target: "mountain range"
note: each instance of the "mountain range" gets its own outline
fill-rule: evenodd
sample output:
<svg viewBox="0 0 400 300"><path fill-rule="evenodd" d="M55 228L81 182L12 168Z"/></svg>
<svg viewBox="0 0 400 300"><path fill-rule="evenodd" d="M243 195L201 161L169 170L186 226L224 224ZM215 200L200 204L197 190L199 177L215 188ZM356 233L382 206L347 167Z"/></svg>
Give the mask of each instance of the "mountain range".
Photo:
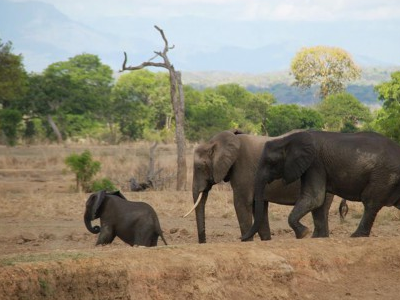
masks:
<svg viewBox="0 0 400 300"><path fill-rule="evenodd" d="M400 26L400 21L382 21L373 24L367 21L330 22L230 21L209 18L188 16L158 19L127 17L110 17L98 19L73 20L52 6L39 1L33 2L14 2L6 0L0 0L0 37L3 42L12 41L15 52L23 54L25 67L30 71L40 72L50 64L83 53L97 54L104 63L110 65L115 71L121 67L124 51L128 52L128 64L136 65L153 57L155 51L162 50L165 44L153 25L157 25L163 29L170 44L176 47L169 52L171 60L177 69L184 71L217 71L251 73L262 73L289 69L291 59L300 48L321 44L341 47L350 52L357 63L363 66L398 66L400 49L390 47L387 36L396 37Z"/></svg>

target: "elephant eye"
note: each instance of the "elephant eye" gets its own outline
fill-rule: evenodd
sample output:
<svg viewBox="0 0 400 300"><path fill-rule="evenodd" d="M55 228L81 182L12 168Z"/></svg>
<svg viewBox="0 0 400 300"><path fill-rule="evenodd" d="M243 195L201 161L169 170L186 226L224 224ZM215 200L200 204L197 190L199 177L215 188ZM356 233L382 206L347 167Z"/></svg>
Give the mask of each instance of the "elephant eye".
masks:
<svg viewBox="0 0 400 300"><path fill-rule="evenodd" d="M266 163L269 165L273 166L278 164L279 162L279 160L275 158L276 159L269 157L266 159Z"/></svg>

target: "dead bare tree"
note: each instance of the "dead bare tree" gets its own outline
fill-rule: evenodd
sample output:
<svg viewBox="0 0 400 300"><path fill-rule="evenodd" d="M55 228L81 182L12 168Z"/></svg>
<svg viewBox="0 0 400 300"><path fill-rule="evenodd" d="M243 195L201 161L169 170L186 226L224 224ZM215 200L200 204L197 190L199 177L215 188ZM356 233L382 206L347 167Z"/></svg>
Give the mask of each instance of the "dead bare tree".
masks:
<svg viewBox="0 0 400 300"><path fill-rule="evenodd" d="M137 66L126 66L127 60L127 55L124 51L124 60L121 71L130 70L128 71L139 70L148 67L159 67L167 69L169 73L171 103L173 108L176 126L175 133L177 148L177 190L183 190L186 188L187 174L186 155L185 157L186 148L184 128L184 95L182 86L181 73L175 70L174 66L170 62L167 53L169 50L174 48L175 46L169 47L168 42L162 29L157 26L153 26L160 32L165 44L163 51L153 51L156 55L149 60ZM153 62L153 60L158 57L162 57L163 62Z"/></svg>

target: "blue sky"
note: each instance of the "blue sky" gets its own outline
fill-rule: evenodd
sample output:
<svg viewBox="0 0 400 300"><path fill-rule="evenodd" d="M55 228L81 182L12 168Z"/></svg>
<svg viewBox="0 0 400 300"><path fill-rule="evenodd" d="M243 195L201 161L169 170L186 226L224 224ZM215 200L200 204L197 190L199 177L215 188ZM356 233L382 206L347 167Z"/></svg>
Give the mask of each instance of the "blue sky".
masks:
<svg viewBox="0 0 400 300"><path fill-rule="evenodd" d="M379 20L398 19L400 15L400 2L396 0L279 0L144 0L140 1L136 0L40 0L50 4L77 21L85 18L125 16L161 18L159 19L191 15L195 16L234 20L254 20L321 21L364 20L374 21ZM29 0L22 0L14 2L29 2Z"/></svg>
<svg viewBox="0 0 400 300"><path fill-rule="evenodd" d="M162 49L163 43L153 25L157 25L164 29L170 43L176 46L170 54L177 68L190 71L208 71L213 70L255 73L289 69L291 58L303 47L322 45L341 47L350 53L358 63L368 65L400 65L400 0L213 0L54 0L0 0L0 6L2 1L30 3L35 5L40 2L49 4L69 18L69 23L50 21L39 13L24 26L17 24L10 25L19 28L5 28L8 24L1 23L2 15L0 10L0 38L9 39L13 42L15 49L24 55L26 67L30 70L39 71L51 63L84 52L96 54L114 69L119 69L122 51L127 51L134 65L153 57L153 51Z"/></svg>

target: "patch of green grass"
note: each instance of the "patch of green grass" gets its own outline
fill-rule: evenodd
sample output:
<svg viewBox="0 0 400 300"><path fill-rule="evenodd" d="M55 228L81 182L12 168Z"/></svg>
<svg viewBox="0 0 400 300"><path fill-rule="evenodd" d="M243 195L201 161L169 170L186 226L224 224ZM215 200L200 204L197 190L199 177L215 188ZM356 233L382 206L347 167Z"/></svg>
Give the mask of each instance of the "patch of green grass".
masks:
<svg viewBox="0 0 400 300"><path fill-rule="evenodd" d="M44 262L51 261L60 261L69 259L76 260L88 257L93 257L93 254L89 253L76 252L72 253L67 253L60 253L38 254L24 254L13 256L0 258L0 266L13 266L20 263Z"/></svg>

